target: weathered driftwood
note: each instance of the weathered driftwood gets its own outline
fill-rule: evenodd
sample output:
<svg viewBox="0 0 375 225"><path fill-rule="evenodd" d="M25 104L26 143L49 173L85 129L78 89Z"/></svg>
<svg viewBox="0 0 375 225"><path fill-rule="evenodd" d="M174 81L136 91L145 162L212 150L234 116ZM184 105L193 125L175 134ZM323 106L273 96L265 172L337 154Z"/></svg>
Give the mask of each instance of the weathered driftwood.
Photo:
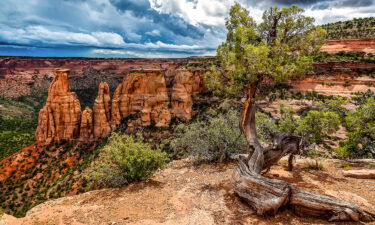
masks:
<svg viewBox="0 0 375 225"><path fill-rule="evenodd" d="M365 169L361 170L355 170L343 171L343 175L347 177L357 178L362 179L375 179L375 170L373 169Z"/></svg>
<svg viewBox="0 0 375 225"><path fill-rule="evenodd" d="M265 149L260 145L256 131L255 122L255 94L257 86L255 82L248 90L248 96L244 108L240 125L250 146L248 157L241 157L239 166L235 170L232 177L232 184L235 192L253 208L257 215L275 214L281 207L285 206L290 208L298 215L309 216L313 216L321 218L326 218L331 221L343 221L347 220L356 221L375 221L375 215L361 209L355 205L337 200L327 196L310 193L302 190L284 181L265 177L261 175L262 170L267 170L283 156L287 154L291 154L290 162L294 154L299 151L300 138L287 134L283 134L278 136L272 148Z"/></svg>

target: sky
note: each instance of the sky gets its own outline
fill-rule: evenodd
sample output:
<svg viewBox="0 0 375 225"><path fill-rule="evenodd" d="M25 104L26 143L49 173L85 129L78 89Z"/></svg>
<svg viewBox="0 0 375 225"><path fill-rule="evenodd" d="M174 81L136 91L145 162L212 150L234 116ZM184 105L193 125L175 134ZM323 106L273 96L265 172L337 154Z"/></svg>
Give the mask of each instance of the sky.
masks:
<svg viewBox="0 0 375 225"><path fill-rule="evenodd" d="M134 58L175 58L193 56L208 56L215 55L217 46L225 39L226 32L225 25L225 19L234 0L0 0L0 56L30 56L53 57L111 57ZM249 9L251 16L260 23L263 11L272 6L287 7L294 3L305 10L305 14L315 18L316 25L362 17L375 16L375 0L237 0L240 4Z"/></svg>

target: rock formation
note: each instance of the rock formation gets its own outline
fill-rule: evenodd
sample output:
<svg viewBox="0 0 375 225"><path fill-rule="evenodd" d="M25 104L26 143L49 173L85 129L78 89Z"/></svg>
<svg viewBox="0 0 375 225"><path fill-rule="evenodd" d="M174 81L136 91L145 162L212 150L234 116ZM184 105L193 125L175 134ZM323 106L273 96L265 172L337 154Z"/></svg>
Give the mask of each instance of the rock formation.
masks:
<svg viewBox="0 0 375 225"><path fill-rule="evenodd" d="M109 85L105 82L99 83L98 93L92 111L88 106L81 114L81 108L80 103L75 93L71 92L68 78L69 70L65 69L58 69L52 82L49 89L47 102L39 114L38 126L36 132L36 138L38 142L46 145L63 141L70 141L77 140L84 143L89 143L109 135L111 131L125 119L127 120L128 131L132 131L136 128L142 126L168 127L172 116L187 121L191 119L193 102L198 94L204 90L202 75L204 71L199 69L191 70L177 70L175 77L172 83L173 87L168 90L164 69L154 69L134 70L129 73L117 87L111 102Z"/></svg>
<svg viewBox="0 0 375 225"><path fill-rule="evenodd" d="M109 87L107 83L100 83L97 97L94 104L93 114L94 122L93 128L94 132L94 137L97 139L107 136L111 131L110 120L111 122L110 105L110 94Z"/></svg>
<svg viewBox="0 0 375 225"><path fill-rule="evenodd" d="M80 137L79 139L81 142L88 143L94 140L93 133L93 114L92 110L88 107L86 107L84 111L83 110L82 115L80 127Z"/></svg>
<svg viewBox="0 0 375 225"><path fill-rule="evenodd" d="M173 85L171 99L172 110L172 114L176 117L182 120L187 121L191 119L192 115L192 108L194 99L196 95L202 92L204 88L202 76L205 70L192 70L180 69L176 71Z"/></svg>
<svg viewBox="0 0 375 225"><path fill-rule="evenodd" d="M63 69L59 69L54 72L55 77L50 86L48 92L48 96L46 104L40 112L39 114L38 125L36 132L36 140L41 143L48 144L55 142L60 142L64 140L69 141L73 139L79 135L79 129L81 117L81 108L80 103L75 93L70 91L70 88L68 78L69 70Z"/></svg>
<svg viewBox="0 0 375 225"><path fill-rule="evenodd" d="M119 112L122 118L126 118L130 115L138 113L140 114L140 119L134 121L134 125L148 126L153 124L157 127L163 127L168 126L171 116L169 105L170 101L168 95L165 79L162 70L153 70L149 70L131 71L125 78L122 83L116 91L115 98L118 103ZM117 110L117 102L113 106L114 110ZM118 122L117 117L114 122Z"/></svg>
<svg viewBox="0 0 375 225"><path fill-rule="evenodd" d="M122 87L123 87L122 82L116 89L114 93L112 102L111 107L111 126L114 127L120 124L121 122L121 114L119 108L119 103L121 95Z"/></svg>

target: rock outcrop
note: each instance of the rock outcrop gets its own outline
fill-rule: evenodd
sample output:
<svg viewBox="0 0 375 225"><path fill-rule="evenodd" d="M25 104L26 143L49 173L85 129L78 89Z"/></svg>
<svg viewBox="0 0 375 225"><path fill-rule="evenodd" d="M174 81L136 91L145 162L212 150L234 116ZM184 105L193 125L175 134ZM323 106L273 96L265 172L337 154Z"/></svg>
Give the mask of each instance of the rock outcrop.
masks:
<svg viewBox="0 0 375 225"><path fill-rule="evenodd" d="M94 130L93 125L93 111L88 107L86 107L84 111L82 113L80 128L80 137L79 139L81 142L88 143L94 140L93 131Z"/></svg>
<svg viewBox="0 0 375 225"><path fill-rule="evenodd" d="M331 53L337 53L341 51L350 52L362 52L375 54L375 39L373 38L365 38L363 39L339 40L329 40L321 47L321 51Z"/></svg>
<svg viewBox="0 0 375 225"><path fill-rule="evenodd" d="M71 92L68 78L69 70L65 69L59 69L55 71L55 77L50 86L46 105L42 109L39 114L38 126L36 132L36 138L38 142L47 145L64 141L72 141L77 140L84 143L89 143L109 135L112 130L123 121L127 121L127 131L131 132L135 129L142 126L168 127L170 123L172 116L182 120L187 121L191 119L193 103L199 93L204 90L203 80L202 77L204 70L200 69L190 70L177 70L173 81L169 82L174 86L168 89L166 79L166 70L162 69L146 69L130 71L116 89L111 102L109 85L105 82L99 83L98 93L92 111L88 106L81 114L81 108L80 103L75 93Z"/></svg>
<svg viewBox="0 0 375 225"><path fill-rule="evenodd" d="M131 71L125 78L120 86L120 88L116 94L120 96L118 99L118 107L121 118L126 118L130 115L139 113L139 119L132 120L130 126L148 126L153 124L157 127L168 127L171 116L169 105L170 101L168 95L165 79L163 74L163 70L149 70ZM116 111L116 101L114 107Z"/></svg>
<svg viewBox="0 0 375 225"><path fill-rule="evenodd" d="M70 88L68 78L69 70L63 69L59 69L54 72L55 76L49 88L47 101L46 104L39 113L38 126L36 132L36 140L42 143L49 144L53 142L70 141L79 135L79 129L81 118L81 106L76 94L70 91Z"/></svg>
<svg viewBox="0 0 375 225"><path fill-rule="evenodd" d="M110 105L110 94L109 87L107 83L100 83L97 97L94 104L93 114L94 122L93 128L94 132L94 137L97 139L107 136L111 131L110 120L111 122Z"/></svg>
<svg viewBox="0 0 375 225"><path fill-rule="evenodd" d="M204 90L204 86L202 76L205 71L200 69L194 70L179 69L176 72L173 85L171 99L172 110L172 114L176 117L182 120L187 121L191 119L192 115L192 108L194 100L198 94Z"/></svg>

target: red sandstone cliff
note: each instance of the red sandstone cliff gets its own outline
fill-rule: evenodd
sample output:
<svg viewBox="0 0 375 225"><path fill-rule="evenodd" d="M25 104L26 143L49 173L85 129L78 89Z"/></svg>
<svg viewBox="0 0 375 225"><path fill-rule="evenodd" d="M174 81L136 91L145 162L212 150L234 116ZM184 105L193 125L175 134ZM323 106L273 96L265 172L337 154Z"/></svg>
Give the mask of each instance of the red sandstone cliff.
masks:
<svg viewBox="0 0 375 225"><path fill-rule="evenodd" d="M69 78L70 71L67 69L58 69L54 72L55 76L49 88L47 103L39 113L38 126L35 134L37 142L46 145L59 142L76 140L87 143L97 140L106 136L124 119L131 115L138 115L131 120L127 121L128 130L131 131L140 126L149 126L153 124L157 127L168 127L172 117L187 121L192 118L192 112L193 100L197 94L204 90L202 78L203 70L197 70L193 71L185 70L177 70L173 83L173 87L168 90L166 79L166 70L159 69L137 70L131 71L125 76L123 81L117 86L112 102L110 98L110 90L108 84L104 82L99 84L97 97L95 100L93 111L88 106L81 114L81 108L80 103L75 93L70 91Z"/></svg>
<svg viewBox="0 0 375 225"><path fill-rule="evenodd" d="M375 39L373 38L369 38L367 39L363 39L343 40L328 40L325 45L322 46L321 51L331 53L337 53L341 51L350 52L362 52L375 54Z"/></svg>

